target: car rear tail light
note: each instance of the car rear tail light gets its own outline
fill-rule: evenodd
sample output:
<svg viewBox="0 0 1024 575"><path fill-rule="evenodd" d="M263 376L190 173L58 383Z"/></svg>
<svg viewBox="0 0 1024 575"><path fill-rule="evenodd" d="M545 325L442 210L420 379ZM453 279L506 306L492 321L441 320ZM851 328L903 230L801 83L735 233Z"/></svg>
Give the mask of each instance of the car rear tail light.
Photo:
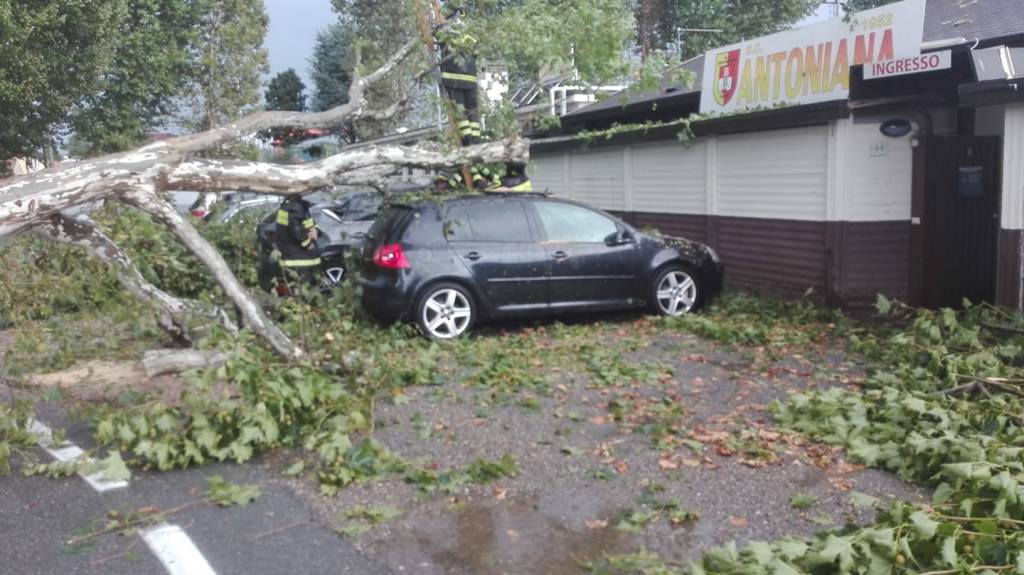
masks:
<svg viewBox="0 0 1024 575"><path fill-rule="evenodd" d="M373 258L374 263L378 266L387 269L404 269L412 267L407 259L401 244L385 244L375 251Z"/></svg>
<svg viewBox="0 0 1024 575"><path fill-rule="evenodd" d="M204 219L208 212L204 209L201 208L191 209L191 215L195 217L200 219Z"/></svg>

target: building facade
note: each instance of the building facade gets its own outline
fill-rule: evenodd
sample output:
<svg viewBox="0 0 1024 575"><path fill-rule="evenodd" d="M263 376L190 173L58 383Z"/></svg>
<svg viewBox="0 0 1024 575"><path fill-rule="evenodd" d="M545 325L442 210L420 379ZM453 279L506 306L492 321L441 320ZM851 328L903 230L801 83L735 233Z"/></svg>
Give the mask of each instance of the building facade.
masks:
<svg viewBox="0 0 1024 575"><path fill-rule="evenodd" d="M878 293L920 305L957 305L965 298L1024 308L1024 287L1021 280L1024 252L1024 49L1024 8L1018 0L987 0L971 4L947 0L910 0L924 11L920 53L943 65L920 71L912 64L892 64L876 70L871 59L851 60L843 98L704 118L690 124L689 137L679 138L682 127L677 121L701 110L702 90L737 91L731 77L743 77L734 50L723 48L717 69L706 62L715 52L683 64L698 78L692 87L666 85L660 90L623 100L615 97L564 117L561 132L539 135L533 140L531 169L536 188L592 204L617 214L632 224L707 242L719 252L727 266L727 284L788 296L814 294L834 305L859 306L873 302ZM715 72L726 78L717 84L700 81ZM794 49L790 57L812 53L812 38L806 52Z"/></svg>

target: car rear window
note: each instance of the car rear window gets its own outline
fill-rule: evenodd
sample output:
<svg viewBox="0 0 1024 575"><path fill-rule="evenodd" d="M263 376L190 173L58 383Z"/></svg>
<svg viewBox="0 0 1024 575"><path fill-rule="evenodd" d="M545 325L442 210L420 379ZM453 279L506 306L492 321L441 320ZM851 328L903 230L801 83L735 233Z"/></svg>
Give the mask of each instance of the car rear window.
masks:
<svg viewBox="0 0 1024 575"><path fill-rule="evenodd" d="M530 242L534 241L522 202L515 200L501 200L497 201L478 201L455 204L448 209L445 225L446 235L450 241L507 242Z"/></svg>
<svg viewBox="0 0 1024 575"><path fill-rule="evenodd" d="M413 211L412 209L406 206L390 206L384 210L381 214L374 222L367 234L371 238L383 241L389 240L398 236L402 231Z"/></svg>

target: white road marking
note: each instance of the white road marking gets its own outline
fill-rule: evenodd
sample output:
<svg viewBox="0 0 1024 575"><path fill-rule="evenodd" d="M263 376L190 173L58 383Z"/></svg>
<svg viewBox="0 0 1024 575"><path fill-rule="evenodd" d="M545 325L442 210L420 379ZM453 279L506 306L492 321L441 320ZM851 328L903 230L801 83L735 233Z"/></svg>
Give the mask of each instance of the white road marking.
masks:
<svg viewBox="0 0 1024 575"><path fill-rule="evenodd" d="M141 531L141 536L146 543L171 575L216 575L212 568L184 531L176 525L163 524Z"/></svg>
<svg viewBox="0 0 1024 575"><path fill-rule="evenodd" d="M33 419L28 430L37 436L41 447L57 460L63 462L72 462L76 461L86 464L94 462L82 449L71 443L66 441L59 445L54 445L52 429ZM111 481L106 479L102 473L84 474L79 472L80 476L92 487L99 492L103 492L128 487L128 482L123 480Z"/></svg>
<svg viewBox="0 0 1024 575"><path fill-rule="evenodd" d="M162 524L141 531L140 535L170 575L217 575L185 532L177 525ZM94 462L81 448L67 441L55 446L52 429L34 419L29 426L29 431L37 436L40 446L59 462L77 462L87 464ZM79 472L80 476L99 493L129 486L127 481L110 481L104 478L103 473L85 474Z"/></svg>

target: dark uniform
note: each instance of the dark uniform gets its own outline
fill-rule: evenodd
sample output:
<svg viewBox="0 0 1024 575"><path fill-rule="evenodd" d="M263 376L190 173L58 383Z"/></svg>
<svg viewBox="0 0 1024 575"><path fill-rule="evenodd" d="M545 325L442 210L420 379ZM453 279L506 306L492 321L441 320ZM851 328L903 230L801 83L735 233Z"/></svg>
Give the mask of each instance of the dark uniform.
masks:
<svg viewBox="0 0 1024 575"><path fill-rule="evenodd" d="M480 143L481 129L479 107L477 68L476 58L472 54L452 52L447 42L439 42L441 61L440 67L443 86L447 97L453 105L462 110L462 115L458 120L458 126L463 146ZM475 43L467 34L455 39L459 44L468 45Z"/></svg>
<svg viewBox="0 0 1024 575"><path fill-rule="evenodd" d="M280 263L284 274L289 280L297 276L300 281L311 284L315 283L321 263L317 244L310 236L310 232L316 228L310 213L311 204L303 198L288 198L279 208L276 221L275 244L281 255Z"/></svg>

